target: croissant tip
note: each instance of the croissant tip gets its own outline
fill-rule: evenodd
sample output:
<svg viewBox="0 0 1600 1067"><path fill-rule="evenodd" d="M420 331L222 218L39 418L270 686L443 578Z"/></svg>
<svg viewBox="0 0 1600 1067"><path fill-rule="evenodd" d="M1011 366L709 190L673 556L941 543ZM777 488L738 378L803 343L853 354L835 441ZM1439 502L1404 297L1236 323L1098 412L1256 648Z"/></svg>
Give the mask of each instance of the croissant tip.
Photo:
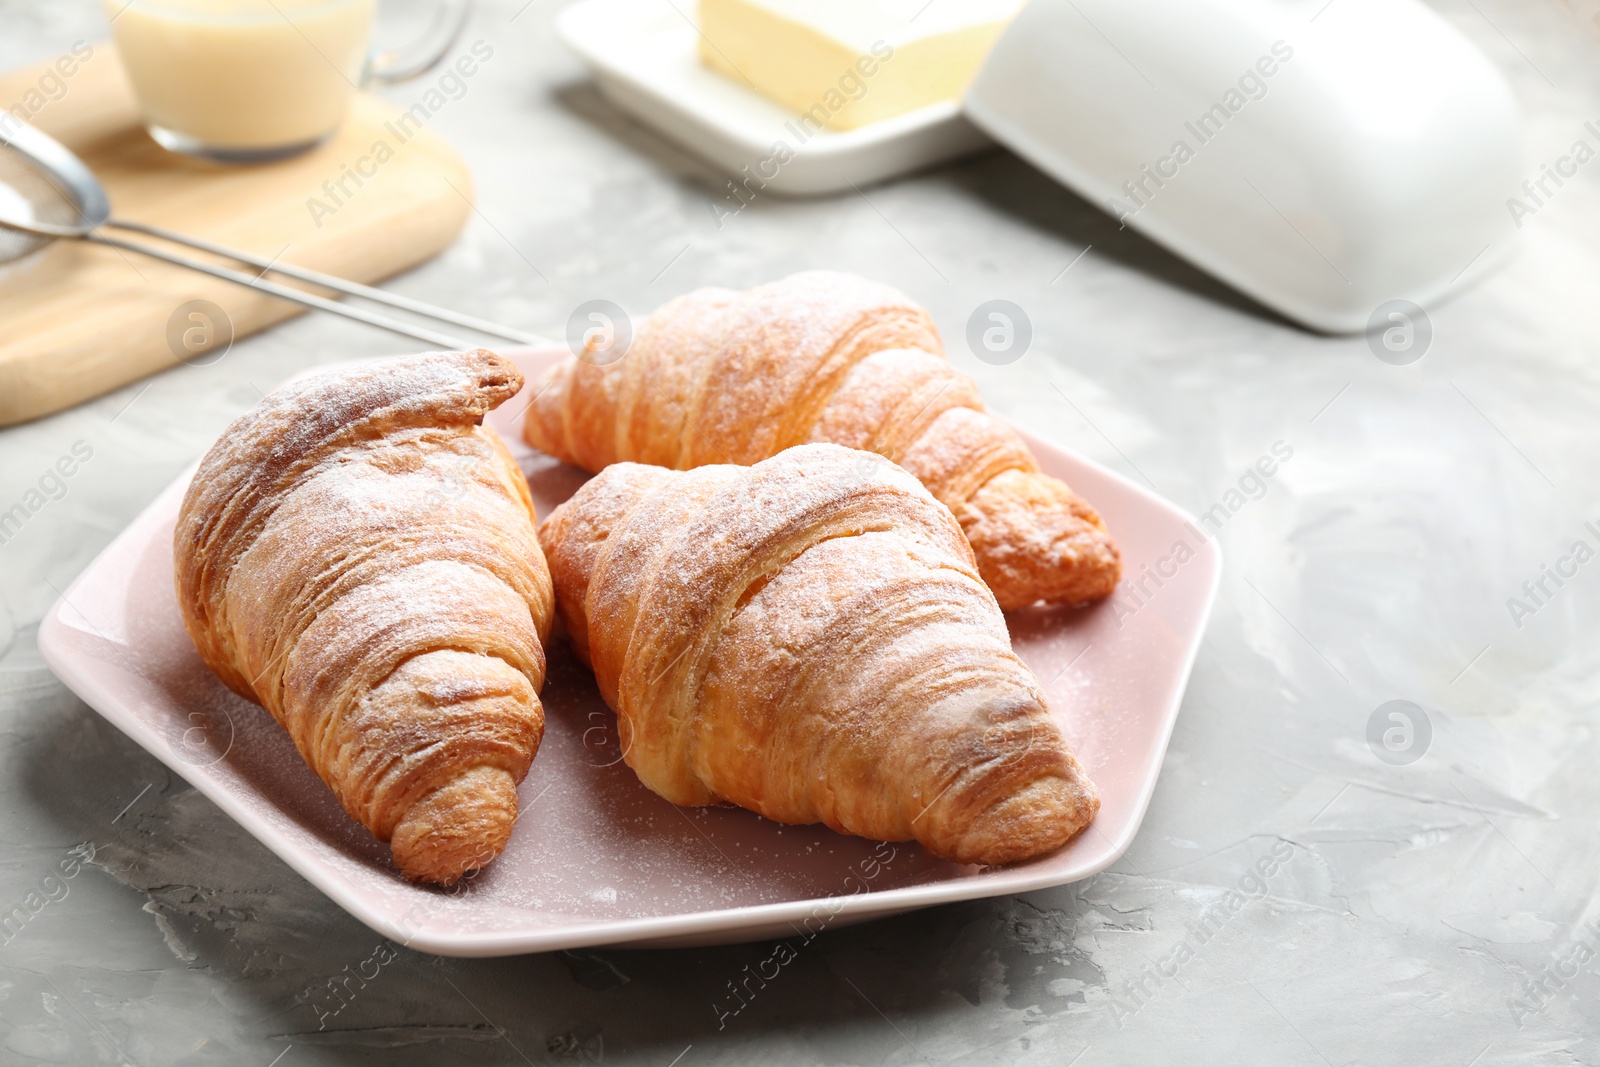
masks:
<svg viewBox="0 0 1600 1067"><path fill-rule="evenodd" d="M525 383L525 377L517 366L508 358L490 349L478 348L464 351L461 355L475 369L479 388L485 392L489 408L496 407L521 391Z"/></svg>
<svg viewBox="0 0 1600 1067"><path fill-rule="evenodd" d="M1095 818L1101 802L1095 789L1086 779L1051 776L1039 778L1017 791L1006 794L974 818L947 854L957 862L991 866L1000 866L1038 857L1059 849L1079 834Z"/></svg>
<svg viewBox="0 0 1600 1067"><path fill-rule="evenodd" d="M394 864L410 880L446 886L453 885L468 873L487 865L505 849L517 816L516 782L510 773L500 768L476 767L430 793L414 804L396 827L390 841Z"/></svg>
<svg viewBox="0 0 1600 1067"><path fill-rule="evenodd" d="M1053 604L1076 605L1101 600L1114 593L1122 572L1120 553L1100 516L1064 483L1041 472L1008 471L990 480L956 515L973 549L980 574L1004 610L1017 610L1041 601Z"/></svg>

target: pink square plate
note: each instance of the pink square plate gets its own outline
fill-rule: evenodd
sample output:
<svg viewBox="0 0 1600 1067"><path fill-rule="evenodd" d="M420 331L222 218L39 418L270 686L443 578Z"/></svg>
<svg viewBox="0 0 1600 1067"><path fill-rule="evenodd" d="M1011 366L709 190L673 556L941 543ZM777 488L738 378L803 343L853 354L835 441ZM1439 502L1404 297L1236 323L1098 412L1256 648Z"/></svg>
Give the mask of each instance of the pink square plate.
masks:
<svg viewBox="0 0 1600 1067"><path fill-rule="evenodd" d="M880 845L813 826L783 826L735 808L679 809L646 790L619 758L613 717L562 639L551 642L544 743L521 789L522 813L505 854L477 876L448 891L409 884L390 867L387 849L347 816L268 714L231 693L204 667L183 628L174 595L170 538L192 468L161 494L75 581L42 622L38 646L51 669L88 704L191 783L334 901L379 933L423 951L456 956L492 956L593 945L686 946L786 936L960 900L1030 891L1083 879L1110 866L1130 845L1148 805L1220 577L1220 554L1179 509L1126 479L1037 439L1027 439L1045 470L1066 480L1096 505L1119 541L1128 575L1116 601L1081 610L1028 610L1009 617L1015 648L1046 686L1054 712L1103 795L1097 822L1057 853L1019 865L984 869L939 861L912 844ZM568 497L587 476L520 445L518 426L527 391L489 418L523 462L541 516ZM531 380L565 352L540 348L510 353Z"/></svg>

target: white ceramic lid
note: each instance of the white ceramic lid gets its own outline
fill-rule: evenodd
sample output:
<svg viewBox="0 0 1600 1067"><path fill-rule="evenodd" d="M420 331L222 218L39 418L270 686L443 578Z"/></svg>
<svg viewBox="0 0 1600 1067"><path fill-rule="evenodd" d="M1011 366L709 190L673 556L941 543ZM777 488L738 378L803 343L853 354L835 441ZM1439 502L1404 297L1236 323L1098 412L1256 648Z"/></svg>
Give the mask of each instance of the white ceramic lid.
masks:
<svg viewBox="0 0 1600 1067"><path fill-rule="evenodd" d="M1426 306L1464 287L1510 250L1516 230L1507 202L1521 176L1522 124L1509 86L1488 59L1438 15L1412 0L1032 0L1002 35L964 98L964 112L982 129L1096 205L1263 304L1314 329L1337 333L1365 331L1378 308L1398 299Z"/></svg>

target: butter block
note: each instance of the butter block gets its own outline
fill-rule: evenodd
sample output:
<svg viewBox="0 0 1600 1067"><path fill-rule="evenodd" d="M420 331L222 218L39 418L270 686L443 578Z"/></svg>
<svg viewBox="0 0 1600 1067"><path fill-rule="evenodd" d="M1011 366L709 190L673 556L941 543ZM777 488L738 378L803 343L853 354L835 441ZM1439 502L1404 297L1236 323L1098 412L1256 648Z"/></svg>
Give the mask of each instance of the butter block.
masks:
<svg viewBox="0 0 1600 1067"><path fill-rule="evenodd" d="M957 99L965 90L1002 29L1016 13L1024 0L699 0L700 55L702 64L750 87L799 115L805 131L850 130L940 102Z"/></svg>

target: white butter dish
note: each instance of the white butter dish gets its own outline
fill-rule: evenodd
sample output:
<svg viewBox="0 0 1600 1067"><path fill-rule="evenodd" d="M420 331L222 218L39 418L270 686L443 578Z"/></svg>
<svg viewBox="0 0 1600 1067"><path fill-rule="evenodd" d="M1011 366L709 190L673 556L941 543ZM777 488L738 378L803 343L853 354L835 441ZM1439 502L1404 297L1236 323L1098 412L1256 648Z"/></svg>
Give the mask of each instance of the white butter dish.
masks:
<svg viewBox="0 0 1600 1067"><path fill-rule="evenodd" d="M560 38L592 67L599 90L615 105L712 162L739 183L750 193L729 191L726 210L736 212L744 196L769 192L791 195L830 193L876 182L962 156L992 143L962 115L956 102L941 103L851 131L820 130L801 124L795 115L700 63L692 0L580 0L560 12L556 25Z"/></svg>

